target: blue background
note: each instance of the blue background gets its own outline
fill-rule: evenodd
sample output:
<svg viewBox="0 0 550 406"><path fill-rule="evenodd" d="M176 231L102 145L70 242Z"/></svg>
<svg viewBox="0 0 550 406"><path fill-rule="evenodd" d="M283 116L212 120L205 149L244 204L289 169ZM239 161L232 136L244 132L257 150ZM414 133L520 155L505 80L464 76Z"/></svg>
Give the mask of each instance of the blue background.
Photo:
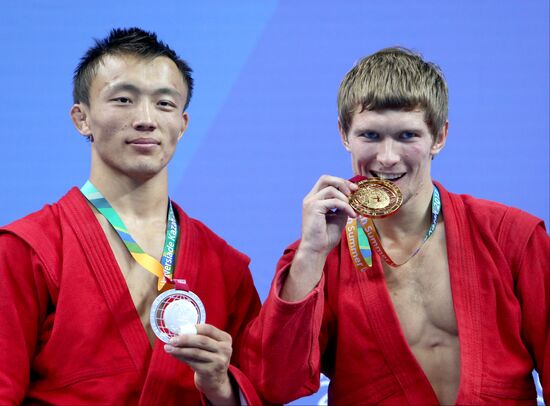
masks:
<svg viewBox="0 0 550 406"><path fill-rule="evenodd" d="M0 187L3 192L0 214L0 224L7 223L61 197L70 186L83 184L89 174L89 146L74 129L68 115L71 104L71 80L74 67L94 38L103 38L112 27L137 26L154 31L193 66L197 90L189 108L190 125L170 166L171 196L193 216L199 218L252 259L251 269L262 299L266 297L276 261L285 246L299 237L302 199L320 175L326 173L348 178L351 174L350 159L340 143L337 131L336 91L343 76L359 58L386 46L399 45L413 48L442 67L450 88L450 128L447 146L433 163L433 176L453 192L466 193L516 206L549 221L549 7L547 1L376 1L200 1L106 1L76 2L28 1L2 1L0 12L0 35L2 59L0 66L0 122L2 126L0 161ZM296 402L303 404L317 403L322 394Z"/></svg>

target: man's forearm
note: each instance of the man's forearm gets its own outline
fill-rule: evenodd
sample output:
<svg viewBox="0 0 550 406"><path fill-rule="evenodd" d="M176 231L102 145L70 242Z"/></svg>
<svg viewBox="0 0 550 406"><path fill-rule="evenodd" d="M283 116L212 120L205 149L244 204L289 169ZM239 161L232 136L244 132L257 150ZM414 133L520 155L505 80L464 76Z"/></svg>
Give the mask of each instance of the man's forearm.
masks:
<svg viewBox="0 0 550 406"><path fill-rule="evenodd" d="M323 268L326 261L326 255L299 248L294 258L288 275L281 290L281 299L290 302L294 302L299 301L306 297L318 284L322 276Z"/></svg>

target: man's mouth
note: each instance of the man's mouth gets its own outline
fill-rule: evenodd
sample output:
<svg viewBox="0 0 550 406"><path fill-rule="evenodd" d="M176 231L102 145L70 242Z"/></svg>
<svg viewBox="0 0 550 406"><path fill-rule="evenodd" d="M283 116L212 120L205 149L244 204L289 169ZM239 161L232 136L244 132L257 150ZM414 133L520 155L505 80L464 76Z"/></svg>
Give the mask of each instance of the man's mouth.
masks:
<svg viewBox="0 0 550 406"><path fill-rule="evenodd" d="M141 138L139 138L127 141L127 143L137 145L141 145L145 146L150 145L159 145L160 143L159 141L153 138L145 137Z"/></svg>
<svg viewBox="0 0 550 406"><path fill-rule="evenodd" d="M380 179L392 181L396 181L404 176L407 173L386 173L382 172L370 171L370 174L374 177Z"/></svg>

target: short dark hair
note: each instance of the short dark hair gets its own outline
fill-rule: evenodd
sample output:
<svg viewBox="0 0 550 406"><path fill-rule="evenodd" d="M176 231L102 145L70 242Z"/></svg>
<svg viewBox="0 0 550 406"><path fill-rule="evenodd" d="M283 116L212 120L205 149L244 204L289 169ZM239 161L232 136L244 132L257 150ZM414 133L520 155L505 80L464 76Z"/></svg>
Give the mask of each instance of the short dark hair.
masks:
<svg viewBox="0 0 550 406"><path fill-rule="evenodd" d="M97 72L98 65L106 55L131 55L146 59L151 59L162 56L167 57L175 63L182 75L188 89L184 110L188 107L193 91L193 79L191 75L192 70L185 60L181 59L168 45L158 39L155 33L145 31L139 28L134 27L132 28L116 28L112 30L106 38L99 40L95 38L95 44L84 54L75 70L73 80L73 99L74 103L82 103L90 105L89 96L91 84Z"/></svg>
<svg viewBox="0 0 550 406"><path fill-rule="evenodd" d="M341 83L338 95L338 109L340 124L345 135L349 131L354 113L359 108L359 112L367 110L396 109L413 110L418 108L424 110L425 120L435 140L447 120L448 110L448 91L446 81L440 68L434 63L425 61L420 54L402 47L392 47L383 49L360 60L346 75Z"/></svg>

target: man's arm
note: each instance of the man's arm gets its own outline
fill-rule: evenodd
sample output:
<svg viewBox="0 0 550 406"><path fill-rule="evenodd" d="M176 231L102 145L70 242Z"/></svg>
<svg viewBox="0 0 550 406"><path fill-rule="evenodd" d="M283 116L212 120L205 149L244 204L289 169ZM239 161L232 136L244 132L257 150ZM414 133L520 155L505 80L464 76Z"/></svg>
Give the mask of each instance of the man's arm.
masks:
<svg viewBox="0 0 550 406"><path fill-rule="evenodd" d="M327 326L331 317L324 303L324 281L323 272L328 255L339 242L348 216L355 217L355 213L348 203L348 195L358 187L354 184L341 178L322 176L303 201L302 238L299 245L295 244L288 248L278 264L276 273L269 296L263 306L259 316L251 323L245 338L245 344L240 358L243 370L253 379L261 396L268 401L274 403L287 403L298 398L315 392L319 386L321 359L328 337Z"/></svg>
<svg viewBox="0 0 550 406"><path fill-rule="evenodd" d="M0 298L0 352L0 404L21 404L25 398L30 382L31 373L30 366L35 352L37 340L41 325L45 318L49 300L48 288L44 278L44 271L43 266L32 249L17 237L8 233L0 233L0 285L3 289Z"/></svg>
<svg viewBox="0 0 550 406"><path fill-rule="evenodd" d="M301 242L294 258L288 275L282 288L281 295L282 300L291 302L301 300L315 288L321 278L326 259L331 250L339 243L342 231L345 226L348 216L354 218L356 214L348 202L348 196L357 189L357 185L349 181L339 178L325 175L321 177L303 201Z"/></svg>
<svg viewBox="0 0 550 406"><path fill-rule="evenodd" d="M518 262L518 268L517 292L522 310L522 334L527 346L534 357L535 367L539 374L543 390L545 403L550 406L550 239L541 222L531 235L523 252L522 258Z"/></svg>
<svg viewBox="0 0 550 406"><path fill-rule="evenodd" d="M248 267L249 259L229 246L226 246L223 259L224 268L227 273L227 284L216 288L226 290L225 295L220 292L220 296L228 299L228 303L220 303L220 306L226 306L227 312L227 320L223 330L212 325L196 325L198 335L182 336L175 339L172 355L191 366L195 372L195 383L198 389L204 394L211 404L239 404L241 398L248 404L260 404L261 401L248 377L239 370L238 355L241 348L241 341L247 325L259 312L261 304Z"/></svg>
<svg viewBox="0 0 550 406"><path fill-rule="evenodd" d="M213 405L239 405L239 397L231 382L228 371L232 350L232 340L229 334L209 324L196 325L197 334L184 334L172 338L169 344L165 346L165 351L191 367L195 373L195 385Z"/></svg>

